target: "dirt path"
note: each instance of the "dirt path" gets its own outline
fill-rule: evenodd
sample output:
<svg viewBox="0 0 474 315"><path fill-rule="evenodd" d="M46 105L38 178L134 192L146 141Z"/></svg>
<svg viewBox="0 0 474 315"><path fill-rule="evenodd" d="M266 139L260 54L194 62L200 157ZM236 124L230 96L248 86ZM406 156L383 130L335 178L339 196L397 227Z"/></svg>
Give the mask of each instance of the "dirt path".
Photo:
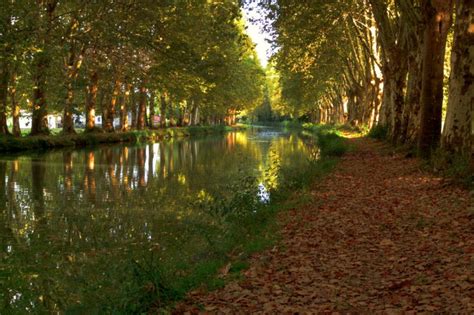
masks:
<svg viewBox="0 0 474 315"><path fill-rule="evenodd" d="M191 295L185 305L180 305L176 311L195 313L201 311L212 313L268 313L276 314L349 312L354 313L416 313L421 311L474 314L474 209L467 211L471 205L469 193L465 190L446 184L440 179L420 171L419 161L389 154L384 145L365 139L352 139L358 149L344 157L336 170L314 189L314 204L304 209L293 210L282 215L284 225L282 246L254 256L243 280L230 283L223 289L206 294L198 293Z"/></svg>

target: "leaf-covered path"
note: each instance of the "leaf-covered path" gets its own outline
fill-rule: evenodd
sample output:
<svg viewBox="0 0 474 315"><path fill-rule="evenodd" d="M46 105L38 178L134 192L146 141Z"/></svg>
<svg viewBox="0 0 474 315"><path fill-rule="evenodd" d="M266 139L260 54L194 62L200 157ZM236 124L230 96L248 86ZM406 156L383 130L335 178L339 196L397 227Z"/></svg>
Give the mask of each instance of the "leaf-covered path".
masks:
<svg viewBox="0 0 474 315"><path fill-rule="evenodd" d="M356 149L344 157L336 170L314 189L314 203L303 209L296 209L282 214L283 236L281 246L254 256L243 280L227 284L225 288L207 294L195 292L184 305L179 305L175 312L183 312L238 313L314 313L335 311L357 313L414 313L421 312L474 313L474 212L468 191L456 187L420 170L420 161L391 153L384 145L367 139L352 139Z"/></svg>

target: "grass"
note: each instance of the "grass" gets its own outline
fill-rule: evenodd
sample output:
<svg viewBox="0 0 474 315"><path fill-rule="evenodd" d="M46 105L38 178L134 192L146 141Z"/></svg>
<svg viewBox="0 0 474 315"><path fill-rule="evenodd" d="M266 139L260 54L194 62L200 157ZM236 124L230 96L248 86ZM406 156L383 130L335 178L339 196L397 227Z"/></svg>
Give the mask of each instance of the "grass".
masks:
<svg viewBox="0 0 474 315"><path fill-rule="evenodd" d="M108 133L100 132L84 132L73 135L64 135L55 132L58 130L53 130L52 135L46 136L24 136L20 137L4 136L0 136L0 152L14 153L23 151L44 150L56 148L73 147L81 147L102 144L118 143L122 142L137 143L147 141L156 141L171 138L187 137L197 135L212 134L238 130L246 128L245 126L239 125L235 126L203 126L179 127L138 131L138 130L123 132Z"/></svg>
<svg viewBox="0 0 474 315"><path fill-rule="evenodd" d="M368 132L367 136L370 138L380 140L386 140L388 135L388 129L386 126L380 125L376 125Z"/></svg>
<svg viewBox="0 0 474 315"><path fill-rule="evenodd" d="M474 173L468 156L452 154L443 150L439 148L432 153L430 159L426 163L427 167L432 171L444 177L450 179L454 183L470 188L474 188Z"/></svg>

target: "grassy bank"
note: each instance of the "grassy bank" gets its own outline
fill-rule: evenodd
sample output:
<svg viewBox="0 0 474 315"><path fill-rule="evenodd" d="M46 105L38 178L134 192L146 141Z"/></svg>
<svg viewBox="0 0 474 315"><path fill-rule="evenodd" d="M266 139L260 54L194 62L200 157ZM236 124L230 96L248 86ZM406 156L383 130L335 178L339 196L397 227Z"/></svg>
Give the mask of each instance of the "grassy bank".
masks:
<svg viewBox="0 0 474 315"><path fill-rule="evenodd" d="M230 185L224 190L236 192L232 199L218 198L195 204L203 211L214 214L217 224L213 226L193 226L188 228L198 229L200 234L205 235L207 242L199 257L181 252L179 259L171 259L167 262L151 258L139 265L135 280L137 280L126 294L128 298L119 311L128 312L156 312L172 308L174 303L185 297L187 292L199 287L211 290L221 287L228 281L241 277L240 271L248 267L248 259L254 253L269 248L278 242L280 225L276 218L279 212L300 207L312 201L310 187L333 169L344 149L338 147L345 144L342 138L338 136L336 130L326 127L314 131L318 136L320 155L318 159L311 161L306 169L297 171L293 169L280 169L278 175L279 188L271 191L271 199L269 203L262 203L255 194L257 179L251 176L245 176L238 183Z"/></svg>
<svg viewBox="0 0 474 315"><path fill-rule="evenodd" d="M137 143L147 141L156 141L173 138L187 137L197 135L213 134L244 129L248 127L241 125L234 126L203 126L179 127L138 131L107 133L100 132L80 133L73 135L28 136L21 137L3 136L0 137L0 152L12 153L31 150L45 150L54 148L75 147L81 147L101 144L124 143Z"/></svg>

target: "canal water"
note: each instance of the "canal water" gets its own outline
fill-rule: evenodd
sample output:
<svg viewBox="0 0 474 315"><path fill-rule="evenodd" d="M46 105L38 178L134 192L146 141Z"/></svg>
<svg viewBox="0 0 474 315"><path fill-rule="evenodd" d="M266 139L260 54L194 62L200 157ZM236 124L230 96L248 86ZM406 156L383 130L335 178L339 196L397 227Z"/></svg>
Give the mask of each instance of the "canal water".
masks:
<svg viewBox="0 0 474 315"><path fill-rule="evenodd" d="M62 150L11 157L0 157L0 313L61 313L68 309L83 314L97 305L128 303L127 298L136 293L131 280L150 273L149 277L159 282L162 275L156 271L172 266L175 270L206 258L212 251L218 239L233 221L226 218L238 215L239 211L258 211L258 207L248 206L244 203L265 205L271 202L273 193L287 180L282 174L303 173L317 153L312 139L295 133L264 128L200 138L181 139L149 144L104 146L79 150ZM150 291L157 291L156 285Z"/></svg>

